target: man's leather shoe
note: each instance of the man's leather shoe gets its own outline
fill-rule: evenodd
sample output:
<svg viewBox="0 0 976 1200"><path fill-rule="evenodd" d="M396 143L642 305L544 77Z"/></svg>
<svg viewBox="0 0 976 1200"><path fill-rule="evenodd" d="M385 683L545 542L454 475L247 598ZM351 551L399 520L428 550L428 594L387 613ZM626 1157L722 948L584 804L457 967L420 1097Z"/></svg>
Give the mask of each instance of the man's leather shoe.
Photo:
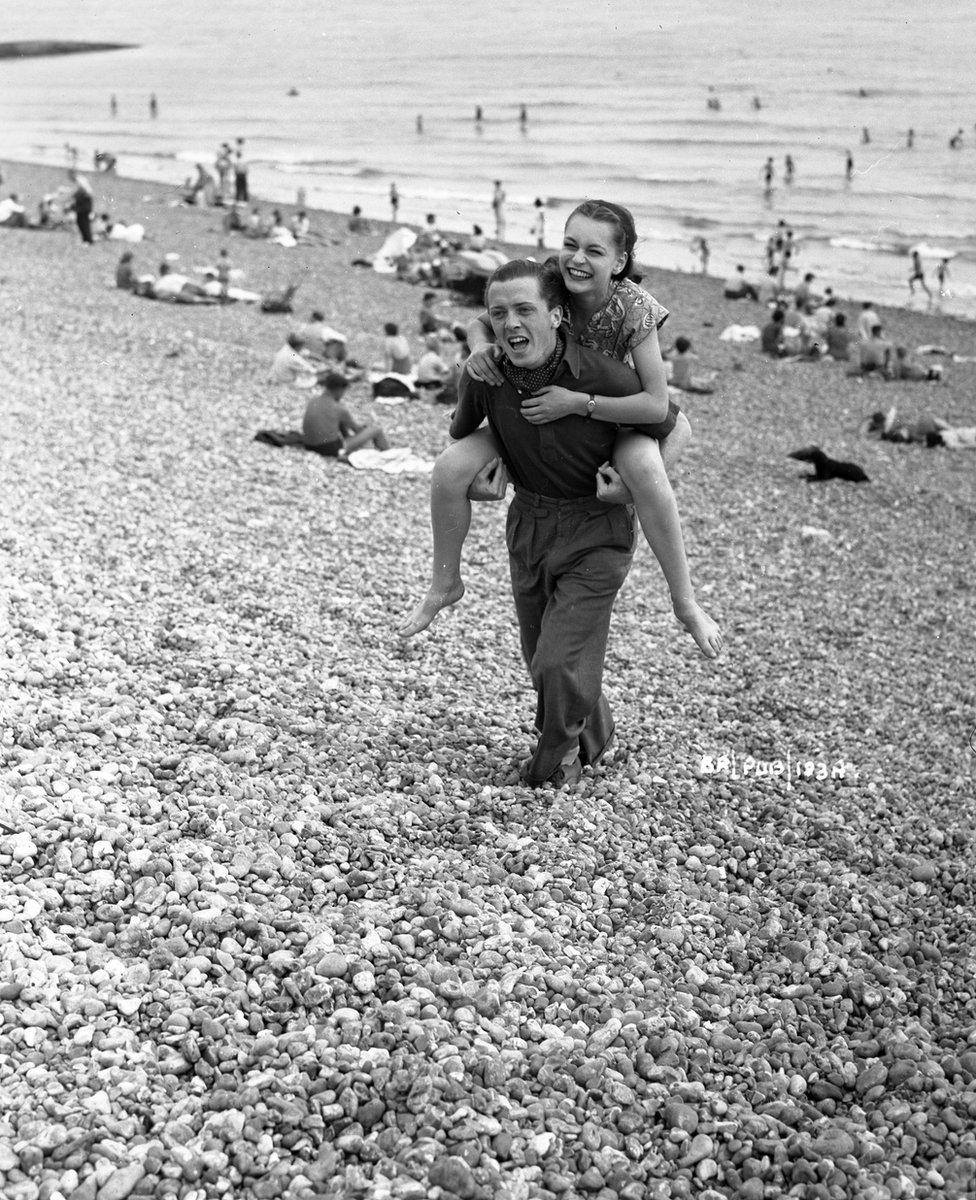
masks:
<svg viewBox="0 0 976 1200"><path fill-rule="evenodd" d="M558 789L575 786L580 780L582 773L582 764L578 754L569 764L560 764L548 778L543 780L535 780L529 777L523 772L523 781L534 788L551 787Z"/></svg>

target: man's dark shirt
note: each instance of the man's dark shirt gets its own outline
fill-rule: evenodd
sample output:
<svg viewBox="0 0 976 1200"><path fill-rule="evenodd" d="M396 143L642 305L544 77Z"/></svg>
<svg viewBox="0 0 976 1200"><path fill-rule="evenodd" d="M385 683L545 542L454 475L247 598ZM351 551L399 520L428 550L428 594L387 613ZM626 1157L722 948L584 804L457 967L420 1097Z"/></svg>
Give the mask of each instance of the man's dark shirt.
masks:
<svg viewBox="0 0 976 1200"><path fill-rule="evenodd" d="M508 380L499 386L480 383L463 372L459 388L459 401L449 432L455 440L471 434L487 419L500 447L507 470L516 486L540 495L563 499L595 496L597 468L612 458L615 437L621 426L574 414L543 425L534 425L522 416L521 403L529 393L520 394ZM636 373L630 368L594 350L587 349L568 339L563 360L551 384L577 392L617 397L635 395L644 389ZM679 409L671 402L666 419L658 424L624 426L661 440L673 429Z"/></svg>

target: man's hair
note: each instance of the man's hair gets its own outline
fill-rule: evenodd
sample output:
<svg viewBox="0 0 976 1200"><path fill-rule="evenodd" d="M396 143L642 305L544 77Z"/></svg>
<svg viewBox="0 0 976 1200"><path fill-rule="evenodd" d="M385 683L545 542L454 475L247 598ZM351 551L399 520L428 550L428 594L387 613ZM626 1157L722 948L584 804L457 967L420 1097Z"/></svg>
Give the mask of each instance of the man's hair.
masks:
<svg viewBox="0 0 976 1200"><path fill-rule="evenodd" d="M691 345L690 340L686 337L680 336L675 339L674 348L680 353L684 353L690 349Z"/></svg>
<svg viewBox="0 0 976 1200"><path fill-rule="evenodd" d="M598 199L584 201L570 213L567 223L575 216L582 216L607 225L611 227L613 240L618 252L625 255L625 262L622 269L610 277L616 280L632 277L634 264L633 253L636 243L636 230L633 217L629 210L615 203Z"/></svg>
<svg viewBox="0 0 976 1200"><path fill-rule="evenodd" d="M349 386L349 381L345 376L337 372L331 371L327 373L322 381L322 386L327 390L331 392L344 392Z"/></svg>
<svg viewBox="0 0 976 1200"><path fill-rule="evenodd" d="M844 327L846 324L846 315L842 312L838 312L834 318L834 323L836 327Z"/></svg>
<svg viewBox="0 0 976 1200"><path fill-rule="evenodd" d="M384 333L389 336L395 336L399 334L398 325L393 322L386 322L384 325Z"/></svg>
<svg viewBox="0 0 976 1200"><path fill-rule="evenodd" d="M424 293L422 298L424 303L436 299L436 292L428 291Z"/></svg>
<svg viewBox="0 0 976 1200"><path fill-rule="evenodd" d="M288 334L286 339L287 345L293 349L299 349L303 347L305 343L304 338L298 334L293 332Z"/></svg>
<svg viewBox="0 0 976 1200"><path fill-rule="evenodd" d="M324 314L317 310L313 310L310 316L310 320L314 322L324 322Z"/></svg>
<svg viewBox="0 0 976 1200"><path fill-rule="evenodd" d="M877 323L871 326L871 331L872 335L878 335L883 332L883 328L881 324Z"/></svg>
<svg viewBox="0 0 976 1200"><path fill-rule="evenodd" d="M539 294L549 310L565 303L566 297L562 278L554 259L541 264L532 259L513 259L497 268L487 280L484 294L486 307L491 286L495 283L505 283L520 279L534 279L538 281Z"/></svg>
<svg viewBox="0 0 976 1200"><path fill-rule="evenodd" d="M785 319L785 313L783 309L778 307L772 311L771 318L772 322L777 323L783 323Z"/></svg>

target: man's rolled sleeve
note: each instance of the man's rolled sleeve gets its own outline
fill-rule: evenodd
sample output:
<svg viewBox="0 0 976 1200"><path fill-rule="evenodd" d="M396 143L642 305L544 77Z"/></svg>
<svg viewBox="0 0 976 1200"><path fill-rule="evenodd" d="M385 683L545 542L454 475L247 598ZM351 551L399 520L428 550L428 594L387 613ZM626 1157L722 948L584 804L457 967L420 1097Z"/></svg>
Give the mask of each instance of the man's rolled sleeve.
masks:
<svg viewBox="0 0 976 1200"><path fill-rule="evenodd" d="M452 439L459 440L476 431L486 418L487 412L479 391L480 385L463 372L459 384L459 401L452 418L449 434Z"/></svg>

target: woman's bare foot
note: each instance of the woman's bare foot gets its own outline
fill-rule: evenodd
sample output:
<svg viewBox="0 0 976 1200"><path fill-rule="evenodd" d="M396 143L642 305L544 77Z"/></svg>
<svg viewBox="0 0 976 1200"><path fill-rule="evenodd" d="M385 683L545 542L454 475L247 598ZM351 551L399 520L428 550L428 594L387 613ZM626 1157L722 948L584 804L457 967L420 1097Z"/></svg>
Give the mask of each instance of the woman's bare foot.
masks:
<svg viewBox="0 0 976 1200"><path fill-rule="evenodd" d="M432 585L423 601L414 609L409 618L398 628L399 635L405 638L410 637L428 627L441 609L455 604L462 598L465 589L462 581L458 579L452 584L443 590Z"/></svg>
<svg viewBox="0 0 976 1200"><path fill-rule="evenodd" d="M718 625L695 601L693 600L674 604L674 613L679 622L684 625L695 641L704 656L708 658L716 658L724 646L724 637Z"/></svg>

